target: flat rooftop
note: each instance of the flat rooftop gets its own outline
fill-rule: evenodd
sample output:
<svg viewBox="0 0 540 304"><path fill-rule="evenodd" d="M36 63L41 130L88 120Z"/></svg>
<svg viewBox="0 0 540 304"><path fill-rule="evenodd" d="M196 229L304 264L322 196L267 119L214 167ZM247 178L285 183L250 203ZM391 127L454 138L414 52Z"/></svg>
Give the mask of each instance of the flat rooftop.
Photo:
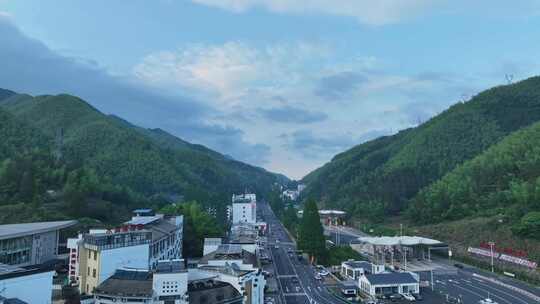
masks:
<svg viewBox="0 0 540 304"><path fill-rule="evenodd" d="M377 246L396 246L401 245L406 246L429 245L439 245L444 244L437 240L422 237L414 236L400 236L398 237L361 237L357 239L361 242L371 244Z"/></svg>
<svg viewBox="0 0 540 304"><path fill-rule="evenodd" d="M78 223L74 220L70 220L68 221L63 221L41 222L28 223L14 224L0 225L0 240L13 238L31 235L53 231L62 229L70 227Z"/></svg>

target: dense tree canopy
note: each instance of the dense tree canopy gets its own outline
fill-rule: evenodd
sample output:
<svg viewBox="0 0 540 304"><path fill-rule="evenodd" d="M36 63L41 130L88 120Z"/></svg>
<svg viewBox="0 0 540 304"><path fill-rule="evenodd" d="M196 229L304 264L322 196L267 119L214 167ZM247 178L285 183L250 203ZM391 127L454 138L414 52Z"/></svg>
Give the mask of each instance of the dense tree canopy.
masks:
<svg viewBox="0 0 540 304"><path fill-rule="evenodd" d="M326 241L317 206L315 200L309 199L305 202L303 213L298 232L298 248L308 254L309 254L312 259L316 259L321 263L325 263L327 258Z"/></svg>
<svg viewBox="0 0 540 304"><path fill-rule="evenodd" d="M184 222L183 257L201 257L203 252L204 238L213 237L222 237L223 233L222 226L219 225L216 219L203 210L201 206L196 201L179 204L169 205L160 210L161 213L168 215L184 215Z"/></svg>

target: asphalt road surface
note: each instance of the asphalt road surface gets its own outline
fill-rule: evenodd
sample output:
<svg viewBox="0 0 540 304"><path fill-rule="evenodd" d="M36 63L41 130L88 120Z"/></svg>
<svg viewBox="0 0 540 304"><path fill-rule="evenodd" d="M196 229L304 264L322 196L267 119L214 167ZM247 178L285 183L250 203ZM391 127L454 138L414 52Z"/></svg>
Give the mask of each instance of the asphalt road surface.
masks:
<svg viewBox="0 0 540 304"><path fill-rule="evenodd" d="M258 207L264 220L267 222L268 228L267 241L275 269L275 276L277 277L280 289L280 295L279 299L286 304L306 303L321 304L332 304L336 303L343 304L345 302L335 297L328 292L323 283L315 279L315 270L304 260L299 261L295 253L296 246L287 233L281 223L274 214L267 203L260 203Z"/></svg>

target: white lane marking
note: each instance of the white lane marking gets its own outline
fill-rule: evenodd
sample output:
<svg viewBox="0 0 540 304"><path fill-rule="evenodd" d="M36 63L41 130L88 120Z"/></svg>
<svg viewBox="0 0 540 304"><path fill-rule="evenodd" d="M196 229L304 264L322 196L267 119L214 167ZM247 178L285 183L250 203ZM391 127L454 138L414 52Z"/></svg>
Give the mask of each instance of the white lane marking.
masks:
<svg viewBox="0 0 540 304"><path fill-rule="evenodd" d="M496 294L492 293L490 293L491 298L492 297L495 297L499 299L504 302L511 304L513 304L513 303L502 297ZM477 287L473 285L468 285L468 287L481 290L482 291L486 291L481 288ZM455 285L455 287L466 289L466 288L463 287L458 285ZM483 297L481 295L477 293L482 299ZM486 295L484 297L488 295L486 293Z"/></svg>
<svg viewBox="0 0 540 304"><path fill-rule="evenodd" d="M510 297L520 301L523 303L528 304L528 302L511 294L500 289L498 289L494 287L484 283L478 283L478 284L490 289L495 290L497 292L503 293L504 294Z"/></svg>

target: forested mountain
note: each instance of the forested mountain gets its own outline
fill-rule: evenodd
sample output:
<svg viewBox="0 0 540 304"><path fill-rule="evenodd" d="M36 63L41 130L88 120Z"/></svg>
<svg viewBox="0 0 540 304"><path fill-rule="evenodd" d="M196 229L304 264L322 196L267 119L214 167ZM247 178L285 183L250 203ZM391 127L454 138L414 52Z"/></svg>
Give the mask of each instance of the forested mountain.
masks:
<svg viewBox="0 0 540 304"><path fill-rule="evenodd" d="M434 223L447 220L455 220L473 216L499 216L501 221L513 223L514 232L528 237L540 238L540 123L536 123L531 126L513 133L478 156L456 168L439 180L428 187L421 190L413 200L409 208L410 217L420 223Z"/></svg>
<svg viewBox="0 0 540 304"><path fill-rule="evenodd" d="M467 102L456 104L418 127L405 130L391 136L382 137L357 146L336 156L328 163L306 176L303 181L307 183L306 195L318 198L327 206L342 208L357 216L376 218L386 214L398 214L407 208L410 201L421 189L438 180L464 162L477 156L509 134L540 120L540 77L534 77L514 84L495 87L477 95Z"/></svg>
<svg viewBox="0 0 540 304"><path fill-rule="evenodd" d="M25 159L25 163L36 168L28 171L37 172L45 177L28 177L29 184L36 188L32 196L35 204L39 205L45 201L45 190L63 195L62 199L66 200L66 187L70 182L78 191L73 199L81 204L73 203L71 216L82 215L76 212L75 208L94 207L97 200L105 209L117 203L113 194L123 194L123 200L117 204L130 208L130 204L148 204L150 199L157 197L183 197L187 200L197 200L204 204L209 203L220 209L228 202L230 194L248 189L260 193L265 193L279 177L263 169L232 160L203 146L191 144L158 129L149 130L137 127L119 118L105 115L82 100L71 95L43 96L34 97L2 90L0 94L0 134L3 140L0 146L0 161L3 165L0 169L0 188L4 187L1 176L7 178L13 171L12 165L19 159ZM20 197L20 177L14 188L7 192L0 189L0 204L6 210L18 204L28 204L32 202ZM93 217L105 221L113 220L103 215ZM37 156L41 161L33 161ZM104 193L109 193L108 197L104 197Z"/></svg>

